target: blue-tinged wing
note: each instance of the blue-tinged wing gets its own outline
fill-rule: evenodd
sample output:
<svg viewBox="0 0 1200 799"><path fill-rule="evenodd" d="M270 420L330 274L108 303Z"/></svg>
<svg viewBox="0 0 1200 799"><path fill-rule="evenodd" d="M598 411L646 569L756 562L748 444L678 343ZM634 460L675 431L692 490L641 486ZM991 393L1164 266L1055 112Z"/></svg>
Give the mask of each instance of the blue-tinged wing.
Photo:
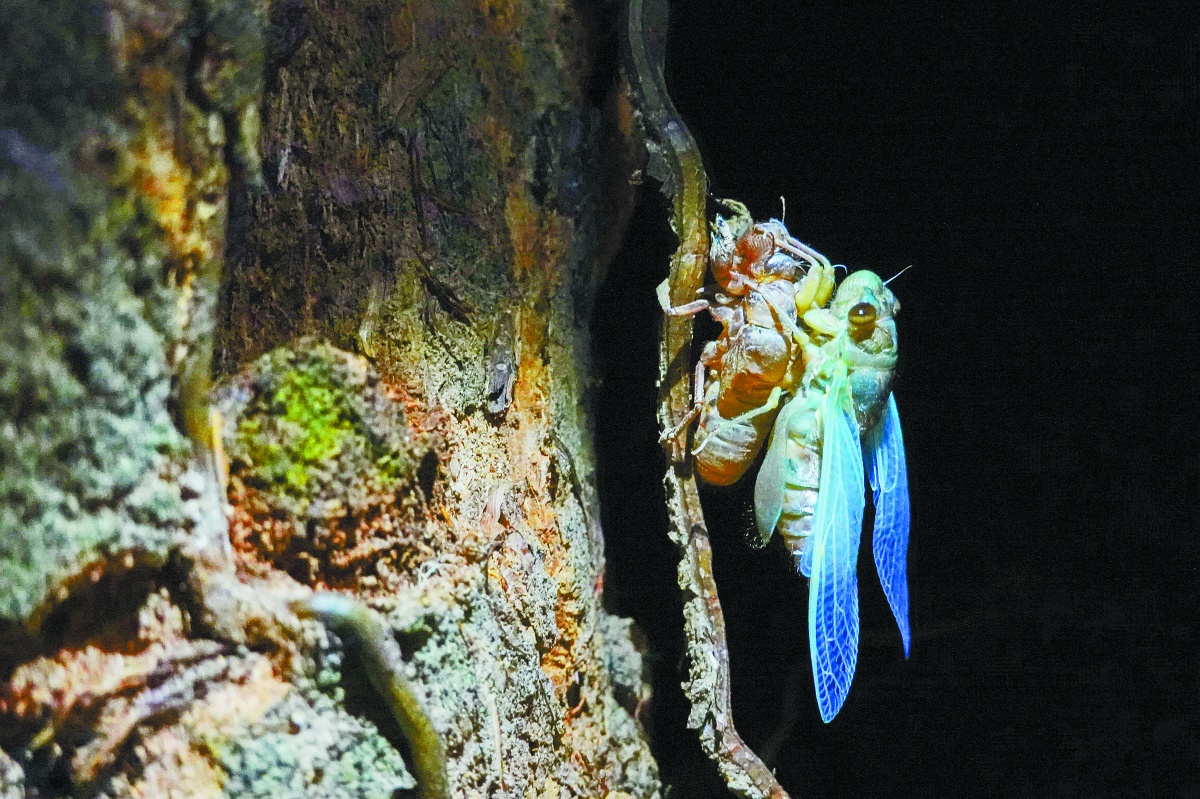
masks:
<svg viewBox="0 0 1200 799"><path fill-rule="evenodd" d="M856 568L865 500L863 489L864 472L858 433L846 381L843 374L833 380L822 408L823 426L821 485L813 521L812 556L809 601L809 638L817 700L823 721L829 722L840 709L848 693L856 665L859 635L858 598Z"/></svg>
<svg viewBox="0 0 1200 799"><path fill-rule="evenodd" d="M889 396L887 408L882 419L863 441L863 454L872 488L876 512L873 536L874 557L882 586L899 628L906 658L910 650L909 606L906 571L906 558L910 529L910 511L906 461L900 422L894 396Z"/></svg>
<svg viewBox="0 0 1200 799"><path fill-rule="evenodd" d="M882 461L881 444L885 425L882 418L876 425L863 433L862 438L862 452L866 479L872 488L875 504L879 502L880 492L879 475L886 471L885 465Z"/></svg>
<svg viewBox="0 0 1200 799"><path fill-rule="evenodd" d="M756 525L763 545L768 543L782 514L787 476L787 457L788 425L794 414L799 412L803 404L798 397L789 401L780 412L775 421L766 455L757 475L754 500Z"/></svg>

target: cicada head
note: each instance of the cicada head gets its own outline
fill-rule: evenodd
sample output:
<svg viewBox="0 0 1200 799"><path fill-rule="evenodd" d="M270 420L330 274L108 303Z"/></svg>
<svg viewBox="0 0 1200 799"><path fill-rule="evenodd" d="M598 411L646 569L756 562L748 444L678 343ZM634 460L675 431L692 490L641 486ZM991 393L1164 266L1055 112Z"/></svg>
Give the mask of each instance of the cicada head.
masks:
<svg viewBox="0 0 1200 799"><path fill-rule="evenodd" d="M859 270L848 275L837 288L831 309L836 315L850 318L851 324L855 324L851 310L862 303L868 303L873 307L875 314L872 320L891 320L899 311L900 305L894 294L877 274L868 270Z"/></svg>
<svg viewBox="0 0 1200 799"><path fill-rule="evenodd" d="M830 309L833 316L840 320L844 320L846 333L852 343L851 350L859 350L858 357L851 356L854 361L878 368L890 361L894 365L897 344L894 318L899 309L899 303L894 294L875 273L865 270L849 274L838 288Z"/></svg>
<svg viewBox="0 0 1200 799"><path fill-rule="evenodd" d="M733 268L734 250L738 236L733 231L728 221L718 214L710 230L710 247L709 258L710 266L713 276L720 285L724 287L729 281L730 274Z"/></svg>
<svg viewBox="0 0 1200 799"><path fill-rule="evenodd" d="M830 310L833 316L844 321L845 338L840 341L840 355L850 368L850 383L857 418L863 429L870 429L877 423L887 402L897 355L897 338L894 318L899 309L899 303L892 292L878 275L865 269L849 274L838 288Z"/></svg>
<svg viewBox="0 0 1200 799"><path fill-rule="evenodd" d="M722 288L736 295L743 295L747 290L736 273L737 245L750 229L753 223L750 213L744 204L731 200L716 201L733 212L728 219L718 214L711 226L709 261L713 277Z"/></svg>

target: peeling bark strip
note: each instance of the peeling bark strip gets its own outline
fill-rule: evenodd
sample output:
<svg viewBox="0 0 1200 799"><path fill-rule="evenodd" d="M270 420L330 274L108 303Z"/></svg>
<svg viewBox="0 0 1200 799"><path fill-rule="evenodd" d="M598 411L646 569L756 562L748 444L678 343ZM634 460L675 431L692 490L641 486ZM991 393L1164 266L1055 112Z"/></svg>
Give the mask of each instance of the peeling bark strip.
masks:
<svg viewBox="0 0 1200 799"><path fill-rule="evenodd" d="M742 740L733 723L730 700L729 663L723 616L712 570L712 554L695 480L687 457L686 436L667 437L668 467L664 479L672 539L680 549L678 580L684 596L685 633L690 677L683 687L692 705L687 724L699 732L703 750L713 759L732 792L753 799L784 799L788 796L762 761ZM650 172L673 203L672 226L680 242L672 257L669 281L671 305L692 301L706 276L708 248L705 208L707 185L699 150L667 94L663 73L667 9L665 0L630 0L625 35L626 53L624 71L642 121L650 155ZM692 389L688 383L693 317L668 315L664 318L660 360L660 426L670 432L692 407Z"/></svg>

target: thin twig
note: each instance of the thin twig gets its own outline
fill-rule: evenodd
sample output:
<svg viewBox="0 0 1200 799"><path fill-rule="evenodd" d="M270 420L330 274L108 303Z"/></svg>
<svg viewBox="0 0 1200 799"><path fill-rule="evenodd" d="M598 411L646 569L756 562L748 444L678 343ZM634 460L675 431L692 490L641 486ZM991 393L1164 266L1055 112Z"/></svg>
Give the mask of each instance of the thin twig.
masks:
<svg viewBox="0 0 1200 799"><path fill-rule="evenodd" d="M344 595L332 593L319 593L293 604L292 610L302 617L316 619L343 635L349 635L355 642L367 677L384 700L409 744L414 774L417 778L419 795L424 799L449 799L450 794L447 774L445 749L437 730L404 674L400 650L389 630L378 616L356 600Z"/></svg>
<svg viewBox="0 0 1200 799"><path fill-rule="evenodd" d="M749 799L787 799L788 795L735 730L731 712L728 655L723 616L712 571L712 553L695 482L687 456L685 435L667 439L668 466L664 480L672 537L681 552L677 578L683 593L689 676L683 687L692 707L687 723L699 731L702 748L715 763L731 791ZM629 0L623 73L640 116L650 155L649 171L673 202L672 224L680 243L672 257L669 283L672 306L694 299L703 282L709 253L705 209L707 182L699 150L667 94L662 69L665 50L666 0ZM689 383L692 317L664 316L660 360L660 428L671 431L694 405Z"/></svg>

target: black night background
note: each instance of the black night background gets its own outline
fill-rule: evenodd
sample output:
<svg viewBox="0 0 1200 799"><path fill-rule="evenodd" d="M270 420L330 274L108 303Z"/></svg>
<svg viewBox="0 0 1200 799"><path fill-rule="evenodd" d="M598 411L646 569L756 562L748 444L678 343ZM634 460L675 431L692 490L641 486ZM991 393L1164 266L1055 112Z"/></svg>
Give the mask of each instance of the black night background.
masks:
<svg viewBox="0 0 1200 799"><path fill-rule="evenodd" d="M832 724L821 724L814 701L806 635L806 590L779 542L754 552L743 541L753 476L736 489L703 494L729 636L736 723L793 796L1200 796L1200 629L1197 424L1196 299L1200 16L1186 3L1101 8L1092 3L1018 5L753 2L746 4L674 3L667 77L675 102L703 148L712 195L744 200L758 219L780 215L783 195L790 232L836 262L889 275L914 265L892 285L900 301L900 362L895 389L907 444L913 515L909 565L913 651L906 663L864 542L859 572L864 632L849 700ZM606 589L611 610L634 618L650 639L655 697L646 721L671 796L722 797L724 787L685 726L686 705L679 687L682 626L660 487L663 460L654 419L658 311L654 293L674 244L661 197L648 184L624 248L610 271L594 317L601 497L608 563Z"/></svg>

